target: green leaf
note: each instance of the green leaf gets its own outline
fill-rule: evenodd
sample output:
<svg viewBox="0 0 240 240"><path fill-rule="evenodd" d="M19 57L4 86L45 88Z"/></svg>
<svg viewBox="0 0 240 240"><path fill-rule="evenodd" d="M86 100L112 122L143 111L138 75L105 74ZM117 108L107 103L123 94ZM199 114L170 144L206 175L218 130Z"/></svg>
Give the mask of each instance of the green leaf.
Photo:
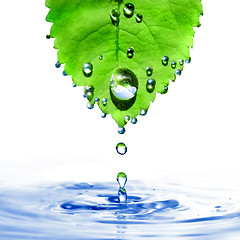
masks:
<svg viewBox="0 0 240 240"><path fill-rule="evenodd" d="M202 12L201 0L132 0L128 1L112 0L46 0L46 5L50 10L47 16L46 20L53 23L49 37L55 38L54 48L58 49L58 62L65 65L64 71L72 77L73 82L79 86L85 86L85 91L88 95L88 99L91 104L95 104L95 97L101 100L97 103L102 111L107 114L111 114L119 126L124 126L126 122L125 117L135 118L142 110L147 110L158 92L163 94L167 92L169 80L175 81L176 74L180 75L183 68L183 62L189 59L189 48L193 46L194 27L200 26L199 17ZM118 92L123 90L133 98L119 98ZM88 72L84 76L83 65ZM101 101L107 98L107 104ZM164 57L169 61L162 61ZM112 78L112 86L109 85Z"/></svg>

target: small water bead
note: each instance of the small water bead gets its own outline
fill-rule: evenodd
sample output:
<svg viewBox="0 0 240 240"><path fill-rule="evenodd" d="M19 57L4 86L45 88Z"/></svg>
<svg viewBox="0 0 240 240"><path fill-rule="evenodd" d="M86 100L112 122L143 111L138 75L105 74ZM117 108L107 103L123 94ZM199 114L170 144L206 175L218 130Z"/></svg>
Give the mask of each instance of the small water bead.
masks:
<svg viewBox="0 0 240 240"><path fill-rule="evenodd" d="M156 81L153 79L148 79L146 86L147 91L149 92L147 93L152 93L155 89Z"/></svg>
<svg viewBox="0 0 240 240"><path fill-rule="evenodd" d="M129 48L127 51L127 57L131 59L133 57L134 53L134 49L133 48Z"/></svg>
<svg viewBox="0 0 240 240"><path fill-rule="evenodd" d="M124 120L125 122L126 123L130 121L130 116L126 115L128 116L125 116Z"/></svg>
<svg viewBox="0 0 240 240"><path fill-rule="evenodd" d="M89 109L93 109L94 107L94 105L92 103L88 102L87 105L88 110Z"/></svg>
<svg viewBox="0 0 240 240"><path fill-rule="evenodd" d="M126 154L127 150L127 146L122 142L121 142L117 144L116 147L116 151L121 155L122 155Z"/></svg>
<svg viewBox="0 0 240 240"><path fill-rule="evenodd" d="M137 23L141 23L143 19L143 15L142 14L138 14L137 13L136 18Z"/></svg>
<svg viewBox="0 0 240 240"><path fill-rule="evenodd" d="M106 117L106 113L102 112L101 115L102 118L105 118Z"/></svg>
<svg viewBox="0 0 240 240"><path fill-rule="evenodd" d="M67 76L67 75L66 71L63 71L62 74L63 76Z"/></svg>
<svg viewBox="0 0 240 240"><path fill-rule="evenodd" d="M183 66L184 62L183 58L182 60L181 58L179 61L180 66Z"/></svg>
<svg viewBox="0 0 240 240"><path fill-rule="evenodd" d="M145 116L147 114L147 110L143 109L140 111L140 114L141 116Z"/></svg>
<svg viewBox="0 0 240 240"><path fill-rule="evenodd" d="M163 94L164 94L168 92L168 86L164 86L163 89L162 95Z"/></svg>
<svg viewBox="0 0 240 240"><path fill-rule="evenodd" d="M83 96L85 98L87 98L87 94L84 93Z"/></svg>
<svg viewBox="0 0 240 240"><path fill-rule="evenodd" d="M188 57L190 58L185 61L188 65L191 61L191 57Z"/></svg>
<svg viewBox="0 0 240 240"><path fill-rule="evenodd" d="M107 104L107 99L105 98L103 98L102 101L103 106L106 106Z"/></svg>
<svg viewBox="0 0 240 240"><path fill-rule="evenodd" d="M146 74L148 77L152 76L153 72L153 69L151 67L147 67L146 70Z"/></svg>
<svg viewBox="0 0 240 240"><path fill-rule="evenodd" d="M74 83L72 83L72 87L76 88L74 87L78 86Z"/></svg>
<svg viewBox="0 0 240 240"><path fill-rule="evenodd" d="M125 188L120 188L118 191L118 199L119 203L126 203L127 201L127 192Z"/></svg>
<svg viewBox="0 0 240 240"><path fill-rule="evenodd" d="M110 12L110 17L113 25L117 27L119 24L119 23L120 19L119 21L120 14L119 10L115 9L112 9Z"/></svg>
<svg viewBox="0 0 240 240"><path fill-rule="evenodd" d="M60 68L61 66L61 65L58 61L55 65L56 68Z"/></svg>
<svg viewBox="0 0 240 240"><path fill-rule="evenodd" d="M91 77L93 72L93 65L90 63L85 63L83 66L82 71L85 77Z"/></svg>
<svg viewBox="0 0 240 240"><path fill-rule="evenodd" d="M92 86L85 86L84 91L84 96L85 94L87 98L90 102L93 98L94 96L94 87Z"/></svg>
<svg viewBox="0 0 240 240"><path fill-rule="evenodd" d="M172 61L171 64L171 66L173 69L176 68L176 61Z"/></svg>
<svg viewBox="0 0 240 240"><path fill-rule="evenodd" d="M97 97L94 99L95 103L99 103L100 102L100 98Z"/></svg>
<svg viewBox="0 0 240 240"><path fill-rule="evenodd" d="M162 64L165 66L169 65L168 64L169 58L166 56L165 55L162 59Z"/></svg>
<svg viewBox="0 0 240 240"><path fill-rule="evenodd" d="M124 127L118 127L118 133L120 134L124 134L126 130L125 129Z"/></svg>
<svg viewBox="0 0 240 240"><path fill-rule="evenodd" d="M119 172L117 175L117 181L119 185L119 188L124 188L126 184L127 180L127 175L123 172Z"/></svg>
<svg viewBox="0 0 240 240"><path fill-rule="evenodd" d="M99 60L103 60L103 55L100 55L99 58Z"/></svg>
<svg viewBox="0 0 240 240"><path fill-rule="evenodd" d="M125 16L125 17L130 18L134 15L134 12L135 8L133 4L129 3L125 4L123 11Z"/></svg>
<svg viewBox="0 0 240 240"><path fill-rule="evenodd" d="M50 35L46 35L46 39L50 39L52 37Z"/></svg>
<svg viewBox="0 0 240 240"><path fill-rule="evenodd" d="M131 121L132 124L136 124L137 122L137 118L132 118Z"/></svg>
<svg viewBox="0 0 240 240"><path fill-rule="evenodd" d="M175 72L176 75L181 75L181 70L179 69L178 68Z"/></svg>

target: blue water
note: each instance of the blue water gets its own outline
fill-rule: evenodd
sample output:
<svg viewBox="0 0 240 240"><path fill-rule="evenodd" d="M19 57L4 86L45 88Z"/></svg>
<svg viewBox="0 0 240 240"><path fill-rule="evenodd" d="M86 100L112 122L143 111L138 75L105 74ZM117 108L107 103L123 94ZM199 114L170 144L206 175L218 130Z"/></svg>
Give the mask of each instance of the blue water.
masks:
<svg viewBox="0 0 240 240"><path fill-rule="evenodd" d="M129 181L127 186L128 194L127 203L118 203L117 193L118 189L117 183L69 183L54 185L44 185L32 187L10 188L0 188L0 240L20 239L29 240L81 240L90 239L94 240L107 239L162 239L167 240L175 239L179 240L192 239L231 240L240 239L240 196L228 189L212 189L190 188L179 184L161 183L153 185L135 181Z"/></svg>

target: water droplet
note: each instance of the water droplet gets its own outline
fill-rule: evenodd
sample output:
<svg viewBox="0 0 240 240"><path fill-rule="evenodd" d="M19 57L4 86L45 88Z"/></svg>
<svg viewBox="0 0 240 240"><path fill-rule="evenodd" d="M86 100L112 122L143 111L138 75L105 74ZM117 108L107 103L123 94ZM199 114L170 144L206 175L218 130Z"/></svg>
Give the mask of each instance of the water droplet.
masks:
<svg viewBox="0 0 240 240"><path fill-rule="evenodd" d="M117 181L119 185L119 188L124 188L126 184L127 180L127 175L123 172L119 172L117 175Z"/></svg>
<svg viewBox="0 0 240 240"><path fill-rule="evenodd" d="M101 115L102 118L105 118L106 117L106 113L102 112Z"/></svg>
<svg viewBox="0 0 240 240"><path fill-rule="evenodd" d="M72 87L76 87L77 85L74 83L72 83Z"/></svg>
<svg viewBox="0 0 240 240"><path fill-rule="evenodd" d="M143 109L140 111L140 114L141 116L145 116L147 114L147 110Z"/></svg>
<svg viewBox="0 0 240 240"><path fill-rule="evenodd" d="M166 56L165 55L162 59L162 64L165 66L169 65L168 64L169 58Z"/></svg>
<svg viewBox="0 0 240 240"><path fill-rule="evenodd" d="M83 96L85 98L87 98L87 94L84 93Z"/></svg>
<svg viewBox="0 0 240 240"><path fill-rule="evenodd" d="M93 65L90 63L85 63L83 66L82 71L85 77L91 77L91 76L93 72Z"/></svg>
<svg viewBox="0 0 240 240"><path fill-rule="evenodd" d="M183 59L180 59L179 62L180 65L182 66L184 63Z"/></svg>
<svg viewBox="0 0 240 240"><path fill-rule="evenodd" d="M66 71L63 71L62 74L63 76L67 76L67 75Z"/></svg>
<svg viewBox="0 0 240 240"><path fill-rule="evenodd" d="M173 69L176 68L176 61L172 61L171 64L171 66Z"/></svg>
<svg viewBox="0 0 240 240"><path fill-rule="evenodd" d="M153 72L153 69L151 67L147 67L146 69L146 73L148 77L152 76Z"/></svg>
<svg viewBox="0 0 240 240"><path fill-rule="evenodd" d="M91 101L93 99L94 95L94 87L92 86L86 86L84 89L84 93L89 101Z"/></svg>
<svg viewBox="0 0 240 240"><path fill-rule="evenodd" d="M175 72L176 75L181 75L181 70L179 69L178 68Z"/></svg>
<svg viewBox="0 0 240 240"><path fill-rule="evenodd" d="M137 122L137 118L132 118L131 121L132 124L136 124Z"/></svg>
<svg viewBox="0 0 240 240"><path fill-rule="evenodd" d="M120 18L119 20L120 14L119 10L115 9L112 9L110 12L110 17L113 25L117 27L119 24Z"/></svg>
<svg viewBox="0 0 240 240"><path fill-rule="evenodd" d="M56 68L60 68L61 66L61 65L58 61L55 65Z"/></svg>
<svg viewBox="0 0 240 240"><path fill-rule="evenodd" d="M164 86L163 89L162 95L163 94L164 94L168 92L168 86Z"/></svg>
<svg viewBox="0 0 240 240"><path fill-rule="evenodd" d="M133 57L134 53L134 49L133 48L129 48L127 51L127 57L131 59Z"/></svg>
<svg viewBox="0 0 240 240"><path fill-rule="evenodd" d="M204 14L203 10L200 15L201 16L205 15Z"/></svg>
<svg viewBox="0 0 240 240"><path fill-rule="evenodd" d="M106 106L107 104L107 99L105 98L103 98L102 101L103 106Z"/></svg>
<svg viewBox="0 0 240 240"><path fill-rule="evenodd" d="M118 133L120 134L124 134L126 130L125 129L124 127L118 127Z"/></svg>
<svg viewBox="0 0 240 240"><path fill-rule="evenodd" d="M127 192L125 188L119 188L118 193L118 197L119 203L126 203L127 201Z"/></svg>
<svg viewBox="0 0 240 240"><path fill-rule="evenodd" d="M100 55L99 58L99 60L103 60L103 55Z"/></svg>
<svg viewBox="0 0 240 240"><path fill-rule="evenodd" d="M116 150L120 155L124 155L127 151L127 146L122 142L118 143L116 146Z"/></svg>
<svg viewBox="0 0 240 240"><path fill-rule="evenodd" d="M134 73L130 70L126 68L118 68L116 69L115 69L110 82L110 93L112 101L117 108L122 111L124 111L132 107L136 99L138 87L138 80Z"/></svg>
<svg viewBox="0 0 240 240"><path fill-rule="evenodd" d="M101 100L97 97L94 99L95 103L99 103L100 101Z"/></svg>
<svg viewBox="0 0 240 240"><path fill-rule="evenodd" d="M148 79L146 86L147 91L150 93L152 93L155 89L156 81L153 79Z"/></svg>
<svg viewBox="0 0 240 240"><path fill-rule="evenodd" d="M89 109L93 109L94 107L94 105L92 103L88 102L87 105L88 110Z"/></svg>
<svg viewBox="0 0 240 240"><path fill-rule="evenodd" d="M139 23L141 23L143 18L143 15L141 14L137 14L136 17L136 21Z"/></svg>
<svg viewBox="0 0 240 240"><path fill-rule="evenodd" d="M126 124L130 119L130 116L126 115L128 116L125 116L124 120Z"/></svg>
<svg viewBox="0 0 240 240"><path fill-rule="evenodd" d="M188 57L190 58L185 61L188 65L191 61L191 57Z"/></svg>
<svg viewBox="0 0 240 240"><path fill-rule="evenodd" d="M135 7L134 6L133 4L129 3L125 4L123 11L125 16L125 17L130 18L133 16Z"/></svg>
<svg viewBox="0 0 240 240"><path fill-rule="evenodd" d="M50 39L52 37L50 35L46 35L46 39Z"/></svg>

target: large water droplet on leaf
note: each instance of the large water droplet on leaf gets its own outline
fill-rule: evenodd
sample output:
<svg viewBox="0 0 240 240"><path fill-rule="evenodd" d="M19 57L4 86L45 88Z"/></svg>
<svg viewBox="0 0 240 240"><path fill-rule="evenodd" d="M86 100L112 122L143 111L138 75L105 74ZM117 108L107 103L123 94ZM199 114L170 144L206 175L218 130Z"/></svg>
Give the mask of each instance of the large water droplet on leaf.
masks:
<svg viewBox="0 0 240 240"><path fill-rule="evenodd" d="M134 6L134 5L130 3L126 3L128 4L125 4L123 12L124 12L125 17L130 18L133 16L135 7Z"/></svg>
<svg viewBox="0 0 240 240"><path fill-rule="evenodd" d="M110 12L110 17L113 25L117 27L119 24L119 23L120 19L119 21L120 14L119 10L115 9L112 9Z"/></svg>
<svg viewBox="0 0 240 240"><path fill-rule="evenodd" d="M83 65L83 69L82 70L85 77L91 77L91 76L93 72L93 65L90 63L86 63Z"/></svg>
<svg viewBox="0 0 240 240"><path fill-rule="evenodd" d="M130 70L126 68L118 68L116 69L115 69L110 82L110 93L112 101L117 108L122 111L124 111L132 107L136 99L138 87L138 80L134 73Z"/></svg>

